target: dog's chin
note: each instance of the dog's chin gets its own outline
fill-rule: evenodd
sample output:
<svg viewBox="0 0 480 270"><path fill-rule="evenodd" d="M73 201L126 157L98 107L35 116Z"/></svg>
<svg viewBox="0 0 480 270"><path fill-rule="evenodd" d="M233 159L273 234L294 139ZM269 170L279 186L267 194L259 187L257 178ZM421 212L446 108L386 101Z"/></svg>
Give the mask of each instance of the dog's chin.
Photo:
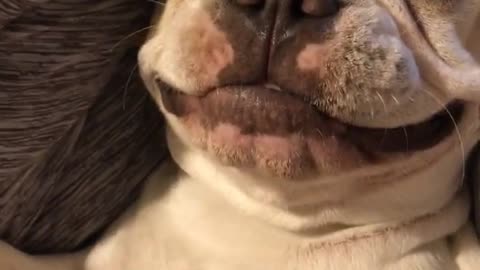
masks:
<svg viewBox="0 0 480 270"><path fill-rule="evenodd" d="M284 179L305 179L312 175L330 175L403 158L407 158L413 154L433 148L449 137L453 133L456 122L460 121L464 110L464 104L455 101L449 104L445 110L435 113L428 119L419 123L407 123L403 126L392 128L367 128L349 125L331 117L320 111L305 98L293 95L276 88L262 85L242 86L228 86L214 89L201 96L186 95L163 83L158 82L161 98L161 109L183 127L182 136L226 165L255 171Z"/></svg>

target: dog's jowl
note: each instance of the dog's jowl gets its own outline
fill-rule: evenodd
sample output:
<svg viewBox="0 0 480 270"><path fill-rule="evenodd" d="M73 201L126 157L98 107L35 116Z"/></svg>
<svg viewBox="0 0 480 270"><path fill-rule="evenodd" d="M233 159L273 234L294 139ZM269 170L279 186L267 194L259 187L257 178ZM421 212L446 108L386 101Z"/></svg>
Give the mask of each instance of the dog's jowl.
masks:
<svg viewBox="0 0 480 270"><path fill-rule="evenodd" d="M26 270L58 269L105 270L258 270L262 269L289 270L469 270L480 269L480 247L470 220L470 186L464 184L466 158L479 140L480 124L479 118L480 0L214 0L169 0L158 6L151 33L139 53L140 72L149 92L167 121L167 140L172 159L151 175L140 200L94 245L81 253L38 258L28 256L6 246L0 248L0 268Z"/></svg>

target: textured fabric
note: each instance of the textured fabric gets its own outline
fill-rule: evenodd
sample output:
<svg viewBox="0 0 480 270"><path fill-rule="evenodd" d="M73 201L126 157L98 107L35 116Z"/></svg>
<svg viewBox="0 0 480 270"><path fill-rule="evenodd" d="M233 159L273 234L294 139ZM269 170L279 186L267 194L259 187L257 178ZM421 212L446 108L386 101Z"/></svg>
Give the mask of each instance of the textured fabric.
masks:
<svg viewBox="0 0 480 270"><path fill-rule="evenodd" d="M63 252L77 249L93 239L134 201L146 176L166 155L161 129L162 120L142 85L136 71L136 54L144 31L129 35L148 26L153 3L144 0L0 0L0 238L27 252L36 253Z"/></svg>

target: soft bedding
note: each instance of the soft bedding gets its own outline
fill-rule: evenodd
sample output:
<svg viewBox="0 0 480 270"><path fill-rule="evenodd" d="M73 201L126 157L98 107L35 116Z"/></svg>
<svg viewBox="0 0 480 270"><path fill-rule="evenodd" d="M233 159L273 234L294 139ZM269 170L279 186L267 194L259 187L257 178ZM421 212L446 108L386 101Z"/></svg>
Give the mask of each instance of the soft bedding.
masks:
<svg viewBox="0 0 480 270"><path fill-rule="evenodd" d="M18 248L31 253L65 252L78 249L94 239L134 201L146 176L167 155L161 140L160 116L144 90L136 71L136 53L148 26L154 3L143 0L0 0L0 238Z"/></svg>

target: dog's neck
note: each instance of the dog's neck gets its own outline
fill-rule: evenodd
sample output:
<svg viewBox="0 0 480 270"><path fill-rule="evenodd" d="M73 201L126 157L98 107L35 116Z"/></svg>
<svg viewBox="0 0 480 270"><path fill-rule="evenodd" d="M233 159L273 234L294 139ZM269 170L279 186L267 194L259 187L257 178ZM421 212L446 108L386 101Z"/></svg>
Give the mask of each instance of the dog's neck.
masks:
<svg viewBox="0 0 480 270"><path fill-rule="evenodd" d="M421 171L401 172L397 175L380 178L350 179L327 179L315 184L305 182L292 183L276 182L272 179L257 179L229 168L222 166L202 153L188 148L173 136L169 136L170 151L176 164L172 173L161 172L161 176L172 175L172 185L165 196L158 197L159 190L148 188L148 192L161 200L162 218L168 225L163 233L176 236L172 241L184 257L199 258L195 265L207 265L206 269L276 269L280 270L301 269L314 269L314 265L331 265L333 269L349 269L353 266L366 265L356 269L384 269L378 264L394 260L429 243L436 242L459 229L467 221L468 207L466 195L459 192L459 179L460 165L456 153L450 151L442 156L437 156L433 167L425 166ZM354 263L344 258L360 258L365 261ZM289 192L285 190L297 185L305 186ZM165 226L156 224L155 229ZM367 254L377 254L373 258Z"/></svg>
<svg viewBox="0 0 480 270"><path fill-rule="evenodd" d="M188 143L188 138L183 138L168 127L167 139L171 155L178 168L172 175L172 186L165 197L155 190L149 191L168 214L151 213L168 219L168 228L160 231L176 237L170 242L181 244L182 248L177 254L191 253L187 257L198 258L211 269L233 270L242 269L275 269L280 270L303 269L315 269L315 265L330 265L330 269L385 269L382 264L399 261L407 266L387 269L411 269L408 260L414 257L405 255L415 251L424 254L415 258L415 265L422 269L452 269L443 267L431 268L432 257L443 257L436 251L448 249L446 238L467 223L469 209L468 196L462 189L463 158L478 141L478 107L469 106L464 116L468 120L459 124L456 135L448 138L432 149L373 167L368 167L341 175L329 176L292 181L272 178L222 164ZM360 258L354 264L345 258Z"/></svg>
<svg viewBox="0 0 480 270"><path fill-rule="evenodd" d="M460 179L462 171L461 151L453 151L447 144L442 148L436 149L437 153L431 153L429 160L424 157L417 160L413 156L411 162L416 167L409 168L402 163L396 168L382 166L357 172L353 175L347 175L300 181L286 181L265 177L260 179L253 174L225 166L208 157L205 153L188 147L175 136L169 134L170 153L180 168L193 178L210 187L236 207L250 215L257 217L265 222L290 231L307 231L314 230L326 225L337 224L344 226L354 226L396 221L406 221L434 212L443 207L455 196L461 185Z"/></svg>

